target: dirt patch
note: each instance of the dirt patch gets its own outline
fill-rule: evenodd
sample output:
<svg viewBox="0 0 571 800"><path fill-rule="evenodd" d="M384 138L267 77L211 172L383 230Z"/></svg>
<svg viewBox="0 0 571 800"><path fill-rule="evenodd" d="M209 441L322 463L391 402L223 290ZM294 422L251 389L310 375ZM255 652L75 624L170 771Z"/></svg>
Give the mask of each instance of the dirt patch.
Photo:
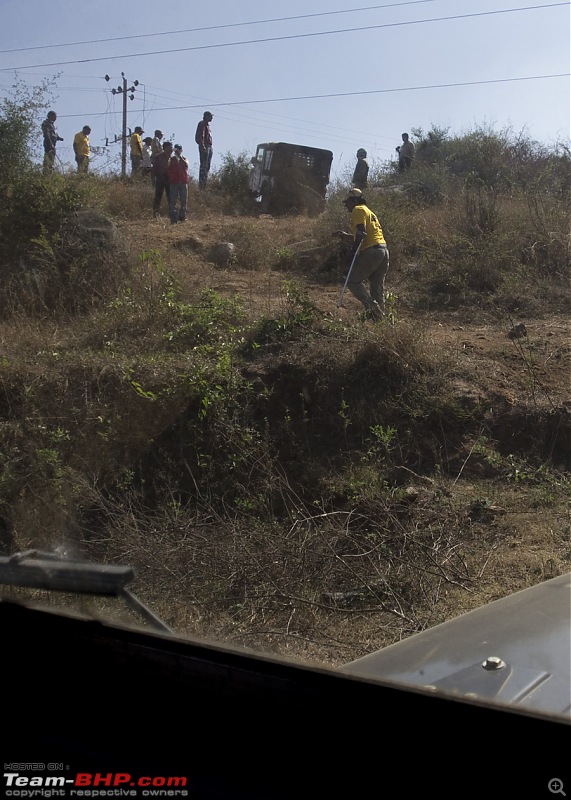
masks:
<svg viewBox="0 0 571 800"><path fill-rule="evenodd" d="M422 327L428 340L454 355L462 378L454 377L461 392L463 379L465 393L510 406L521 405L545 409L564 408L571 400L571 341L568 317L563 314L549 314L540 318L499 318L479 311L419 312L407 307L405 289L397 307L397 318ZM189 285L197 289L208 287L225 294L240 294L252 316L278 314L283 308L282 283L293 279L302 280L311 302L323 312L348 323L360 324L361 306L348 292L344 295L342 308L337 306L343 281L341 271L329 271L325 278L318 268L328 253L317 258L307 273L292 272L281 268L279 252L293 249L312 224L305 217L293 218L284 224L267 215L251 221L259 235L267 237L272 249L260 270L241 267L239 245L236 257L230 265L218 266L207 257L219 242L232 241L232 220L220 215L207 219L189 220L183 224L171 226L167 218L126 223L122 226L135 253L154 249L159 251L170 268L183 270ZM511 338L510 331L522 324L526 334ZM392 283L399 284L399 276L389 274L386 287L390 292ZM308 237L318 253L323 251Z"/></svg>

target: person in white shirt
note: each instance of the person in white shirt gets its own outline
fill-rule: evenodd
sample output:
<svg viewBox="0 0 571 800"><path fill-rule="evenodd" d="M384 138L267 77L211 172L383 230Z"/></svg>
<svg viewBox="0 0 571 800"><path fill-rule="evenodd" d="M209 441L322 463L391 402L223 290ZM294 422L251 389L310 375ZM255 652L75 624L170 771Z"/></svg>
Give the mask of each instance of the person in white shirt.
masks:
<svg viewBox="0 0 571 800"><path fill-rule="evenodd" d="M143 176L151 176L152 164L152 137L147 137L143 139L142 150L142 158L141 171Z"/></svg>

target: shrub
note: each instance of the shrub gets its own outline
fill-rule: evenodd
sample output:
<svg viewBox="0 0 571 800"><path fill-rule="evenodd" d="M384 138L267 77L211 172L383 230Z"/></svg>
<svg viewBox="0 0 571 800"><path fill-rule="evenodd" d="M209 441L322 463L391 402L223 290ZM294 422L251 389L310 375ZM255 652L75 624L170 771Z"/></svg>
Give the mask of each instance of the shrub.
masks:
<svg viewBox="0 0 571 800"><path fill-rule="evenodd" d="M56 174L42 176L35 170L14 179L0 209L0 307L5 311L18 308L46 311L80 311L114 290L121 275L125 260L120 254L115 226L106 216L85 207L89 199L89 182Z"/></svg>
<svg viewBox="0 0 571 800"><path fill-rule="evenodd" d="M212 177L223 193L228 196L238 197L249 195L248 181L251 168L250 157L245 150L235 156L228 152L222 155L222 165Z"/></svg>
<svg viewBox="0 0 571 800"><path fill-rule="evenodd" d="M30 89L22 81L16 81L13 87L13 95L0 101L0 185L5 191L10 182L32 169L32 157L36 146L40 115L48 106L51 101L50 92L54 80L45 80L40 86Z"/></svg>

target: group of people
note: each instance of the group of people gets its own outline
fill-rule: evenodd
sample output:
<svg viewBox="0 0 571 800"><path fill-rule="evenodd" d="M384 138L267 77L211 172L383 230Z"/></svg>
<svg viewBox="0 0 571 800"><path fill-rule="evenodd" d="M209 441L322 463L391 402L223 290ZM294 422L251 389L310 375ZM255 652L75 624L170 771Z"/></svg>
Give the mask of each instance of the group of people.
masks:
<svg viewBox="0 0 571 800"><path fill-rule="evenodd" d="M363 190L367 188L368 182L369 165L367 159L367 151L363 148L359 148L356 154L357 162L352 179L352 185L356 188ZM408 133L401 133L402 144L394 148L398 154L398 159L399 171L403 172L409 170L413 162L415 154L415 145L410 141Z"/></svg>
<svg viewBox="0 0 571 800"><path fill-rule="evenodd" d="M44 153L43 168L44 174L48 174L53 171L55 167L56 151L57 142L64 141L58 134L55 125L57 119L57 115L55 111L49 111L41 126L43 138L43 145ZM73 147L78 172L88 173L90 150L89 136L91 129L87 124L74 136Z"/></svg>
<svg viewBox="0 0 571 800"><path fill-rule="evenodd" d="M183 154L183 147L179 144L173 145L169 140L161 145L161 150L151 157L151 167L150 176L154 186L153 215L156 217L160 215L160 208L163 194L166 194L171 224L182 222L186 219L188 192L188 161ZM154 138L160 142L162 135ZM156 133L161 134L160 130Z"/></svg>
<svg viewBox="0 0 571 800"><path fill-rule="evenodd" d="M380 222L375 213L369 209L363 191L367 188L369 168L366 149L360 148L357 152L357 162L352 179L353 188L349 192L343 203L351 216L351 232L335 231L343 239L352 241L351 259L345 285L364 306L366 315L375 320L381 320L385 313L385 295L384 288L386 275L389 267L389 253ZM399 158L399 171L403 172L409 170L412 165L415 154L414 144L410 141L408 133L401 133L402 144L395 148Z"/></svg>
<svg viewBox="0 0 571 800"><path fill-rule="evenodd" d="M163 141L163 132L157 129L153 137L143 137L144 131L141 126L136 126L129 140L130 150L131 172L132 177L149 175L155 190L153 208L155 215L159 213L162 196L165 192L169 203L171 222L182 221L186 215L187 190L180 187L188 187L188 161L182 154L182 146ZM210 124L214 117L210 111L206 111L196 128L195 139L199 153L199 175L198 186L202 190L206 188L213 152L213 142ZM43 168L46 175L55 169L56 149L57 143L64 140L58 135L55 125L58 116L55 111L49 111L41 126L43 138L44 157ZM86 124L74 137L73 144L74 155L78 172L88 173L91 151L89 139L91 128ZM174 215L171 203L171 195L179 205L179 211ZM170 186L176 187L171 193Z"/></svg>
<svg viewBox="0 0 571 800"><path fill-rule="evenodd" d="M56 143L65 140L58 135L55 125L57 119L57 115L55 111L49 111L41 126L43 138L43 145L44 153L43 168L44 174L48 174L54 170L56 157ZM84 125L82 130L75 134L73 141L73 150L78 172L83 173L88 173L91 150L89 140L89 136L91 129L88 125Z"/></svg>
<svg viewBox="0 0 571 800"><path fill-rule="evenodd" d="M339 230L335 232L339 237L352 242L351 261L344 288L348 288L364 307L367 316L375 320L383 319L385 311L385 279L389 266L389 253L381 225L376 215L368 206L363 191L367 188L369 168L366 149L360 148L357 152L357 161L352 180L353 185L343 203L351 218L351 232ZM171 225L186 220L188 189L188 160L183 154L182 145L163 140L163 131L156 129L153 137L141 138L145 131L137 125L130 140L132 176L148 174L154 187L153 214L159 217L162 198L166 193ZM207 111L197 126L195 137L199 150L199 189L205 189L212 158L212 135L209 127L214 115ZM57 141L64 141L57 133L55 126L57 115L51 110L42 124L44 143L44 172L53 170ZM85 125L74 137L73 146L78 172L87 172L90 153L89 141L90 127ZM416 150L407 133L402 133L402 144L396 147L399 158L399 171L410 170Z"/></svg>
<svg viewBox="0 0 571 800"><path fill-rule="evenodd" d="M171 225L186 220L188 194L188 160L183 154L182 145L162 140L165 134L159 129L155 130L154 137L141 138L145 131L137 125L130 140L132 176L149 175L154 188L153 213L155 217L159 216L163 194L167 197ZM213 156L213 142L210 124L214 116L207 110L196 128L195 139L199 152L199 189L205 190Z"/></svg>

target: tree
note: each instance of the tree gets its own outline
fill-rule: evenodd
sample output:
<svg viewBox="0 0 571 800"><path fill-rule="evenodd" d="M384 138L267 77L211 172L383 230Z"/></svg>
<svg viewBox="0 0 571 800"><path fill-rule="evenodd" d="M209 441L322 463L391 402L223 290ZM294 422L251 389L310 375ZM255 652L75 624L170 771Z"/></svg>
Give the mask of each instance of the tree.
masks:
<svg viewBox="0 0 571 800"><path fill-rule="evenodd" d="M52 90L55 83L55 78L45 80L38 86L30 88L18 78L12 88L12 95L0 100L0 184L7 184L23 173L31 169L33 156L38 153L40 137L38 133L42 116L53 102Z"/></svg>

